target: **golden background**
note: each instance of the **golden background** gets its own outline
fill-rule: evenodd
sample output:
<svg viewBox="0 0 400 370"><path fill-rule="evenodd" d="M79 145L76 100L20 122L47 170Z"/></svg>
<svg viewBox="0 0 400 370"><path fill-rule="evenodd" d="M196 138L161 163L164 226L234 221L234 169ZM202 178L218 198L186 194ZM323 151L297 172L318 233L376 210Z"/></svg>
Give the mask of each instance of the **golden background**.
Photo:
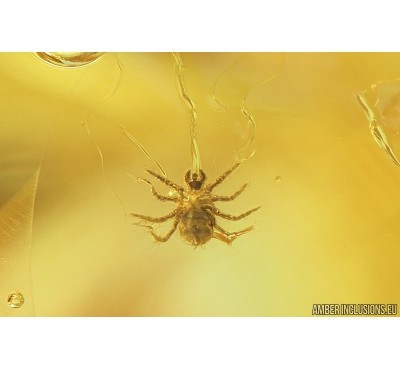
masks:
<svg viewBox="0 0 400 370"><path fill-rule="evenodd" d="M261 204L261 210L238 222L222 220L218 223L231 232L255 224L255 228L228 246L215 239L195 250L181 239L178 231L165 244L155 244L147 230L136 226L130 212L160 216L169 213L175 205L160 202L152 196L148 188L133 179L139 177L149 178L160 192L166 193L164 186L146 174L145 168L155 169L154 163L127 137L121 125L159 162L171 180L183 184L183 176L192 164L189 144L190 112L179 91L176 62L170 53L110 53L81 68L63 68L46 64L32 53L0 53L0 280L0 315L12 316L311 316L314 303L399 303L400 173L374 140L369 129L369 121L356 97L377 82L399 78L400 53L183 53L185 88L195 105L197 117L197 138L203 168L210 182L232 165L237 157L243 158L255 151L254 156L247 160L213 192L227 196L247 182L251 185L235 201L217 204L222 211L236 215ZM9 308L7 296L14 291L23 293L26 301L20 309ZM242 107L256 122L255 139L242 151L252 134Z"/></svg>

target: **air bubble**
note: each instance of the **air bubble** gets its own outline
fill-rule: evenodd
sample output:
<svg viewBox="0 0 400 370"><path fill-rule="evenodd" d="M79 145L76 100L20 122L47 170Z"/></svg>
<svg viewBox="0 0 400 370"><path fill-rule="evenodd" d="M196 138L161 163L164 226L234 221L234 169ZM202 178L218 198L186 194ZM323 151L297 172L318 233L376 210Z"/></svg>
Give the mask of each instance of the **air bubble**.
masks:
<svg viewBox="0 0 400 370"><path fill-rule="evenodd" d="M7 301L11 308L20 308L24 303L24 297L21 293L17 292L12 292L14 293L9 294Z"/></svg>
<svg viewBox="0 0 400 370"><path fill-rule="evenodd" d="M281 176L278 176L274 179L278 182L281 182Z"/></svg>
<svg viewBox="0 0 400 370"><path fill-rule="evenodd" d="M40 59L45 62L54 66L62 67L67 68L76 68L85 66L94 62L101 58L105 53L103 52L36 52L35 55Z"/></svg>

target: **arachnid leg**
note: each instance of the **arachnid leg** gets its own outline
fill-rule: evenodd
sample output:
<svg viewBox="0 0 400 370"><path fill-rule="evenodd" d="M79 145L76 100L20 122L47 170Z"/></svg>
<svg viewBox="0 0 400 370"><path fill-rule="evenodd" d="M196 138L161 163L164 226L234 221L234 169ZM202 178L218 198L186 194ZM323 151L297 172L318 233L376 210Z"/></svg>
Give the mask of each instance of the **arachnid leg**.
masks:
<svg viewBox="0 0 400 370"><path fill-rule="evenodd" d="M154 229L152 226L148 225L143 225L138 223L135 225L147 228L150 230L150 233L154 238L156 242L160 242L163 243L167 241L172 235L175 231L179 223L179 222L176 218L172 226L164 236L157 235L154 231Z"/></svg>
<svg viewBox="0 0 400 370"><path fill-rule="evenodd" d="M145 215L136 214L134 213L130 213L130 215L137 217L149 222L156 223L161 223L173 217L178 213L178 209L175 209L175 210L168 214L164 216L160 217L153 217Z"/></svg>
<svg viewBox="0 0 400 370"><path fill-rule="evenodd" d="M222 174L213 182L207 185L206 190L210 192L217 186L223 182L227 176L233 172L241 163L240 162L236 162L229 170L226 171Z"/></svg>
<svg viewBox="0 0 400 370"><path fill-rule="evenodd" d="M175 231L179 223L180 222L176 219L175 219L173 224L169 231L163 236L160 236L156 234L152 231L151 232L152 235L157 242L166 242L171 236Z"/></svg>
<svg viewBox="0 0 400 370"><path fill-rule="evenodd" d="M183 187L164 177L158 174L151 170L147 170L147 172L162 182L167 186L177 191L178 193L183 194L184 190L184 188Z"/></svg>
<svg viewBox="0 0 400 370"><path fill-rule="evenodd" d="M214 209L213 211L215 215L220 217L226 219L234 221L239 220L245 217L259 209L262 206L258 206L260 207L257 207L248 211L237 216L230 215L228 214L222 213L219 209L215 208Z"/></svg>
<svg viewBox="0 0 400 370"><path fill-rule="evenodd" d="M165 242L170 238L175 231L179 223L179 221L175 219L173 224L172 226L164 236L157 235L152 229L150 232L155 240L155 241L164 243Z"/></svg>
<svg viewBox="0 0 400 370"><path fill-rule="evenodd" d="M220 196L214 195L211 197L211 201L213 202L218 201L231 201L241 194L248 185L249 184L244 184L238 191L233 194L229 196Z"/></svg>
<svg viewBox="0 0 400 370"><path fill-rule="evenodd" d="M254 226L254 225L242 230L230 233L225 230L216 224L215 227L219 232L220 233L215 232L213 233L213 237L229 245L237 238L242 235L252 230Z"/></svg>
<svg viewBox="0 0 400 370"><path fill-rule="evenodd" d="M169 201L177 203L179 202L179 198L178 197L170 196L164 196L158 193L154 187L151 183L151 182L143 178L139 178L138 180L142 181L149 185L150 188L152 193L158 200L163 201Z"/></svg>

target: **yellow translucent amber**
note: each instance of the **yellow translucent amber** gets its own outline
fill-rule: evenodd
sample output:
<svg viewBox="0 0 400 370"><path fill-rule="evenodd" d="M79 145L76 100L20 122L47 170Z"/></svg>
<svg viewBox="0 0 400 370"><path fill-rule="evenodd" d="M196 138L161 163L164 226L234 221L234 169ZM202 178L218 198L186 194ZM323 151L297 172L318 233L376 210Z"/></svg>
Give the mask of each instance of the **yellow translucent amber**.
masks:
<svg viewBox="0 0 400 370"><path fill-rule="evenodd" d="M0 204L3 236L0 241L0 269L21 278L17 287L14 278L0 287L1 314L25 312L42 316L312 316L313 304L387 304L399 302L400 260L399 248L400 170L377 144L371 134L367 112L358 97L382 81L394 81L400 77L400 53L182 53L184 88L193 103L192 111L179 86L176 60L172 53L107 53L95 62L79 68L61 68L42 61L31 53L0 53ZM151 180L157 191L165 195L171 190L147 175L146 169L160 172L157 162L170 179L183 186L183 175L194 166L191 128L195 127L196 140L203 170L211 181L239 160L244 160L241 166L213 192L218 195L230 195L249 181L249 187L234 201L217 203L221 211L235 215L261 204L261 209L241 221L220 220L221 227L230 231L239 230L255 223L254 229L237 239L230 247L215 238L196 251L175 233L167 243L156 244L146 228L136 227L131 212L160 217L172 211L174 205L155 199L146 183L137 178ZM18 310L11 310L7 302L8 294L20 290L26 298L34 295L34 308L30 299ZM24 225L13 234L8 228L14 211L21 217L12 217ZM396 130L392 129L389 141L396 151ZM28 253L9 253L11 244ZM394 107L388 114L392 117L398 113ZM161 232L169 228L161 225Z"/></svg>

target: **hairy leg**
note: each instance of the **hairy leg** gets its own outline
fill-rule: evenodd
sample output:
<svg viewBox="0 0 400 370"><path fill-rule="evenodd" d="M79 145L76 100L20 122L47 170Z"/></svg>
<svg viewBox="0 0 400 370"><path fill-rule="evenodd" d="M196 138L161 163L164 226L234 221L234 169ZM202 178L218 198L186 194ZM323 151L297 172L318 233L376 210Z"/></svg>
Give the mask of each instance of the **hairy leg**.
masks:
<svg viewBox="0 0 400 370"><path fill-rule="evenodd" d="M238 191L233 194L229 196L220 196L214 195L211 197L211 201L213 202L218 201L231 201L241 194L248 185L249 184L244 184Z"/></svg>
<svg viewBox="0 0 400 370"><path fill-rule="evenodd" d="M169 201L173 202L178 203L180 199L178 197L172 196L166 196L159 194L151 183L151 182L143 178L139 178L137 179L143 182L144 182L149 185L150 188L152 193L158 200L163 201Z"/></svg>
<svg viewBox="0 0 400 370"><path fill-rule="evenodd" d="M175 219L173 224L172 226L164 236L157 235L154 231L154 229L153 227L149 225L145 225L137 223L136 225L147 228L150 230L150 234L153 236L156 242L161 242L163 243L167 241L172 235L175 231L179 223L178 220Z"/></svg>
<svg viewBox="0 0 400 370"><path fill-rule="evenodd" d="M183 194L184 190L185 189L181 186L172 181L167 178L160 175L151 170L147 170L147 172L162 182L167 186L177 191L178 193Z"/></svg>
<svg viewBox="0 0 400 370"><path fill-rule="evenodd" d="M239 220L245 217L259 209L262 206L258 206L260 207L257 207L248 211L237 216L226 214L220 211L220 210L216 208L215 207L213 211L215 215L220 217L226 219L234 221Z"/></svg>
<svg viewBox="0 0 400 370"><path fill-rule="evenodd" d="M155 241L164 243L165 242L170 238L175 231L179 223L178 220L175 219L173 224L172 226L164 236L157 235L152 229L150 232L155 240Z"/></svg>
<svg viewBox="0 0 400 370"><path fill-rule="evenodd" d="M229 245L237 238L242 235L252 230L254 226L254 225L242 230L230 233L219 226L215 224L215 229L216 229L220 232L214 232L213 237Z"/></svg>
<svg viewBox="0 0 400 370"><path fill-rule="evenodd" d="M207 185L206 190L211 192L212 190L213 189L224 181L226 177L234 171L241 163L240 162L236 162L229 170L226 171L222 174L213 182Z"/></svg>
<svg viewBox="0 0 400 370"><path fill-rule="evenodd" d="M143 220L154 223L161 223L175 216L178 212L178 208L166 215L161 217L152 217L150 216L133 213L130 213L130 215L140 218Z"/></svg>

